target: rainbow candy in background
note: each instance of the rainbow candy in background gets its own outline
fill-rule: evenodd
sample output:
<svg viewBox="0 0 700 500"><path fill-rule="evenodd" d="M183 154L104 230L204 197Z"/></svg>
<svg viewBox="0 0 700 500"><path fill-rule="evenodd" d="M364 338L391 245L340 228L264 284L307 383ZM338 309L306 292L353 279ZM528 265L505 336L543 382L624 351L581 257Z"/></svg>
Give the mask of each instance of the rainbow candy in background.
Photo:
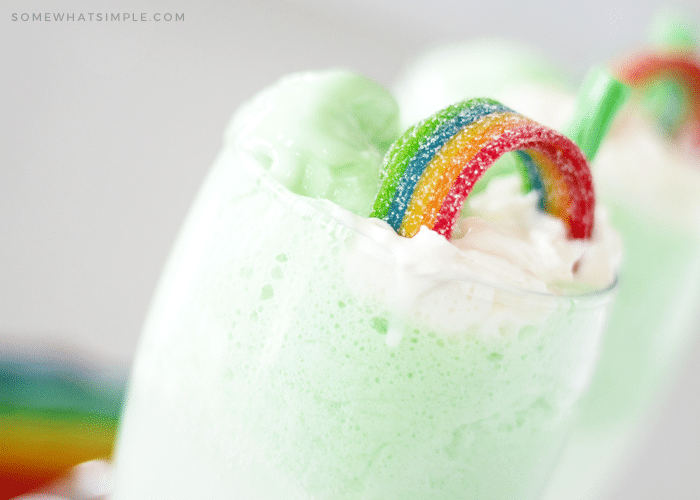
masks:
<svg viewBox="0 0 700 500"><path fill-rule="evenodd" d="M649 114L656 122L660 131L692 154L697 155L700 150L700 44L696 28L682 14L670 12L660 12L651 27L650 45L644 49L618 58L615 64L620 79L630 85L635 91L635 97L640 100Z"/></svg>
<svg viewBox="0 0 700 500"><path fill-rule="evenodd" d="M65 351L55 351L0 353L0 500L6 500L41 487L61 477L72 467L89 460L111 457L124 394L126 369L108 369L90 364L81 356L69 356Z"/></svg>

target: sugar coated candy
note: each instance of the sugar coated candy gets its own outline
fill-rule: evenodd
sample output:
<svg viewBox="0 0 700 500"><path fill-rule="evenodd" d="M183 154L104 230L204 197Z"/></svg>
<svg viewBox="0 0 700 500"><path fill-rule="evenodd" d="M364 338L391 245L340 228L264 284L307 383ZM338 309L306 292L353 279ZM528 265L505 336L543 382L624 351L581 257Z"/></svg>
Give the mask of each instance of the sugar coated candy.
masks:
<svg viewBox="0 0 700 500"><path fill-rule="evenodd" d="M375 201L372 216L386 220L399 234L410 238L424 225L449 238L464 201L479 178L499 157L508 152L516 152L522 159L524 173L531 188L540 190L541 209L565 221L569 237L576 239L589 239L593 231L595 199L592 178L586 157L574 142L560 133L521 115L495 100L480 98L465 101L449 106L411 128L395 142L385 157L383 165L383 183Z"/></svg>

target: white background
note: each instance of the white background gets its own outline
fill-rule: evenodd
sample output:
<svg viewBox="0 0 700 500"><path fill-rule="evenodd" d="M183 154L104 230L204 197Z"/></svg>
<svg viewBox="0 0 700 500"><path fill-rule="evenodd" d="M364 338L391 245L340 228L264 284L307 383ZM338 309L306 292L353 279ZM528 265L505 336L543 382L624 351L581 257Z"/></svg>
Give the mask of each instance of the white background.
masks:
<svg viewBox="0 0 700 500"><path fill-rule="evenodd" d="M223 129L235 108L258 90L291 71L344 65L390 87L404 64L421 51L442 42L489 36L511 37L535 47L577 79L590 66L644 43L648 23L661 4L649 1L621 2L594 0L572 4L554 0L516 3L500 0L473 2L453 0L349 0L334 4L321 0L200 2L165 1L0 1L0 342L28 345L65 344L111 363L129 364L159 272L189 205L220 146ZM610 499L700 498L700 398L696 389L700 374L700 343L695 344L659 408L659 417L634 462L616 484ZM12 13L72 13L82 13L184 14L184 22L13 22ZM700 5L694 0L676 3L700 25Z"/></svg>

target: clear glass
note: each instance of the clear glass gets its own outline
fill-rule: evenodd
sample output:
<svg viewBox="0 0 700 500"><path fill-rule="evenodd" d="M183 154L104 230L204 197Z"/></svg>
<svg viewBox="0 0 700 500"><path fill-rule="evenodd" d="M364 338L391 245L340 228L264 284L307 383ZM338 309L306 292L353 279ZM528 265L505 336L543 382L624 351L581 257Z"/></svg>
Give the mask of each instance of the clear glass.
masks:
<svg viewBox="0 0 700 500"><path fill-rule="evenodd" d="M356 499L534 499L540 496L572 420L572 410L590 380L616 287L593 294L565 297L505 289L495 285L445 278L437 291L429 290L417 297L415 312L404 303L405 287L421 270L399 265L400 257L369 234L360 233L333 217L329 205L290 193L259 167L236 156L232 148L225 148L205 183L170 258L150 312L138 352L117 445L114 499ZM457 311L470 325L460 331L448 330L441 320Z"/></svg>

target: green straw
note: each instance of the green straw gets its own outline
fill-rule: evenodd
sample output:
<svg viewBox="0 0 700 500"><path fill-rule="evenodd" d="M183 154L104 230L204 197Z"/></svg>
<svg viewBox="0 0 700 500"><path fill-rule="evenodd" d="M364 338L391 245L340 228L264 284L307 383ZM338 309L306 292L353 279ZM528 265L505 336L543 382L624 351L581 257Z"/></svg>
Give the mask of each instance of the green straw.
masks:
<svg viewBox="0 0 700 500"><path fill-rule="evenodd" d="M567 134L582 150L589 162L593 160L601 143L607 132L615 116L630 95L630 88L626 85L613 77L609 71L600 67L595 67L587 75L579 92L575 114Z"/></svg>

